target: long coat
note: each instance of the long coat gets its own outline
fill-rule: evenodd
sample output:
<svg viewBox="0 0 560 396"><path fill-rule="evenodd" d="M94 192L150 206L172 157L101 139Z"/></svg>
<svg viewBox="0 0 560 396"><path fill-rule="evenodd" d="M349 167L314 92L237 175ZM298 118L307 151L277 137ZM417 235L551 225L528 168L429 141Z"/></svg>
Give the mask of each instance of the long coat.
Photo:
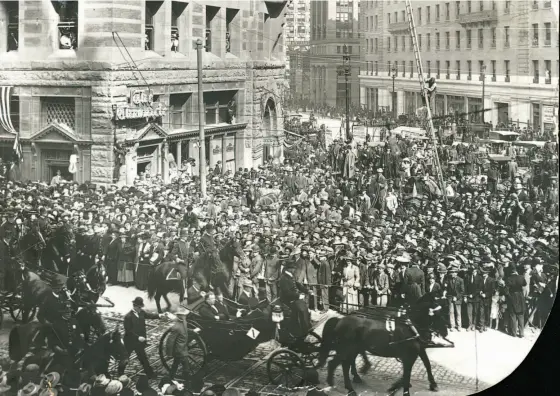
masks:
<svg viewBox="0 0 560 396"><path fill-rule="evenodd" d="M344 161L343 176L346 178L350 178L354 177L355 172L355 168L356 156L352 150L349 150L346 154Z"/></svg>
<svg viewBox="0 0 560 396"><path fill-rule="evenodd" d="M120 238L116 238L108 243L105 249L104 255L105 257L105 265L107 269L107 273L109 280L109 282L113 284L117 282L117 278L119 263L123 254L123 249L122 242Z"/></svg>
<svg viewBox="0 0 560 396"><path fill-rule="evenodd" d="M425 282L425 276L423 271L416 266L412 266L411 268L406 269L403 280L403 289L401 293L405 293L405 299L407 303L412 304L416 303L420 297L424 296Z"/></svg>
<svg viewBox="0 0 560 396"><path fill-rule="evenodd" d="M526 281L523 275L513 274L508 277L506 281L507 293L507 297L506 297L508 309L510 309L513 313L518 314L523 314L525 311L525 300L523 292L523 287L526 286Z"/></svg>

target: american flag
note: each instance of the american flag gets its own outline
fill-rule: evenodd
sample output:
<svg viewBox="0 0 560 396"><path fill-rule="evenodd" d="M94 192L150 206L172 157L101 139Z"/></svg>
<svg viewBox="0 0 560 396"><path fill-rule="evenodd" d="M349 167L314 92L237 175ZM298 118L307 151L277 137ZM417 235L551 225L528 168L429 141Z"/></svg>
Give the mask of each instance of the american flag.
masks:
<svg viewBox="0 0 560 396"><path fill-rule="evenodd" d="M11 117L11 96L12 86L1 86L0 103L0 125L3 129L9 133L15 134L14 144L13 149L14 154L14 158L17 158L17 163L23 162L23 154L20 140L20 136L19 131L16 131L12 124Z"/></svg>

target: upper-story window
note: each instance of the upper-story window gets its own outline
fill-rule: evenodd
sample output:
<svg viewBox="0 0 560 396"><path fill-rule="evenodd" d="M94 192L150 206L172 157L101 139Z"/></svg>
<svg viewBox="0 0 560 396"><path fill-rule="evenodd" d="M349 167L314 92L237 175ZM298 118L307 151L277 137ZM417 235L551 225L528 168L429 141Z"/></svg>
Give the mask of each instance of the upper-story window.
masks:
<svg viewBox="0 0 560 396"><path fill-rule="evenodd" d="M161 6L163 2L159 1L145 1L145 41L144 45L146 50L155 51L155 29L157 28L155 22L155 17Z"/></svg>
<svg viewBox="0 0 560 396"><path fill-rule="evenodd" d="M226 44L225 48L227 53L235 53L235 50L232 49L232 36L234 32L234 25L233 21L234 21L239 11L238 9L227 8L226 11L226 37L225 35Z"/></svg>
<svg viewBox="0 0 560 396"><path fill-rule="evenodd" d="M470 13L472 12L472 1L468 0L470 1L467 1L467 12Z"/></svg>
<svg viewBox="0 0 560 396"><path fill-rule="evenodd" d="M205 52L212 52L212 44L213 40L212 33L212 25L214 20L217 16L219 9L218 7L206 6L206 18L205 41Z"/></svg>
<svg viewBox="0 0 560 396"><path fill-rule="evenodd" d="M75 97L41 97L42 113L42 125L45 126L55 123L66 126L73 131L75 130L76 120L76 116Z"/></svg>
<svg viewBox="0 0 560 396"><path fill-rule="evenodd" d="M208 125L226 123L231 123L233 117L237 117L235 104L237 91L216 91L212 92L204 92L204 100L206 115L206 124Z"/></svg>
<svg viewBox="0 0 560 396"><path fill-rule="evenodd" d="M426 15L427 23L430 23L431 21L431 7L429 6L427 6Z"/></svg>
<svg viewBox="0 0 560 396"><path fill-rule="evenodd" d="M187 48L180 48L181 41L183 41L183 46L185 42L184 39L180 37L180 31L182 30L186 23L184 16L187 4L180 2L176 1L172 1L171 14L171 50L175 52L179 52L181 50L186 52Z"/></svg>
<svg viewBox="0 0 560 396"><path fill-rule="evenodd" d="M64 49L75 50L78 45L78 1L67 1L60 0L51 2L59 18L58 23L58 41L59 49Z"/></svg>
<svg viewBox="0 0 560 396"><path fill-rule="evenodd" d="M3 4L7 21L6 40L6 51L17 51L19 44L19 3L15 1L4 1Z"/></svg>

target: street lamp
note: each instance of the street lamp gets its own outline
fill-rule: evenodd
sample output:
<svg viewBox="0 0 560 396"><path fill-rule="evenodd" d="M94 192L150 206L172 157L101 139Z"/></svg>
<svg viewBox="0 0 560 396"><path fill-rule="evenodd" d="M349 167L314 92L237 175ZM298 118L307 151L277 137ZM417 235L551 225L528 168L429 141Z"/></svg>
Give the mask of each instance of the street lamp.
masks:
<svg viewBox="0 0 560 396"><path fill-rule="evenodd" d="M394 119L396 119L396 109L395 90L395 79L397 75L397 69L394 65L391 70L392 76L392 110Z"/></svg>
<svg viewBox="0 0 560 396"><path fill-rule="evenodd" d="M484 64L483 63L481 72L482 72L481 78L482 78L482 123L484 126L485 122L485 107L484 103L485 97L485 79L486 65Z"/></svg>

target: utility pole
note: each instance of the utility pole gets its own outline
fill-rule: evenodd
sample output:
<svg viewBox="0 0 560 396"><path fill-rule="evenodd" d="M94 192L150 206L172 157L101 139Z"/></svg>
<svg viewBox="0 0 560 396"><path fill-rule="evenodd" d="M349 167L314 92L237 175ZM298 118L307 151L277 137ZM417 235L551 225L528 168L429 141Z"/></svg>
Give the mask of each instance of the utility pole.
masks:
<svg viewBox="0 0 560 396"><path fill-rule="evenodd" d="M350 130L350 101L348 89L348 77L351 72L350 61L350 57L348 54L346 45L343 46L344 50L343 61L345 81L346 106L346 136L347 140L351 140L352 138Z"/></svg>
<svg viewBox="0 0 560 396"><path fill-rule="evenodd" d="M485 97L485 78L486 66L484 63L482 66L482 76L481 74L482 80L482 124L485 125L485 107L484 103Z"/></svg>
<svg viewBox="0 0 560 396"><path fill-rule="evenodd" d="M198 102L199 124L199 171L201 194L204 199L206 196L206 182L207 184L206 175L206 171L205 132L204 128L205 122L205 114L203 92L202 56L203 44L201 39L197 39L196 45L197 47L197 60L198 82Z"/></svg>

